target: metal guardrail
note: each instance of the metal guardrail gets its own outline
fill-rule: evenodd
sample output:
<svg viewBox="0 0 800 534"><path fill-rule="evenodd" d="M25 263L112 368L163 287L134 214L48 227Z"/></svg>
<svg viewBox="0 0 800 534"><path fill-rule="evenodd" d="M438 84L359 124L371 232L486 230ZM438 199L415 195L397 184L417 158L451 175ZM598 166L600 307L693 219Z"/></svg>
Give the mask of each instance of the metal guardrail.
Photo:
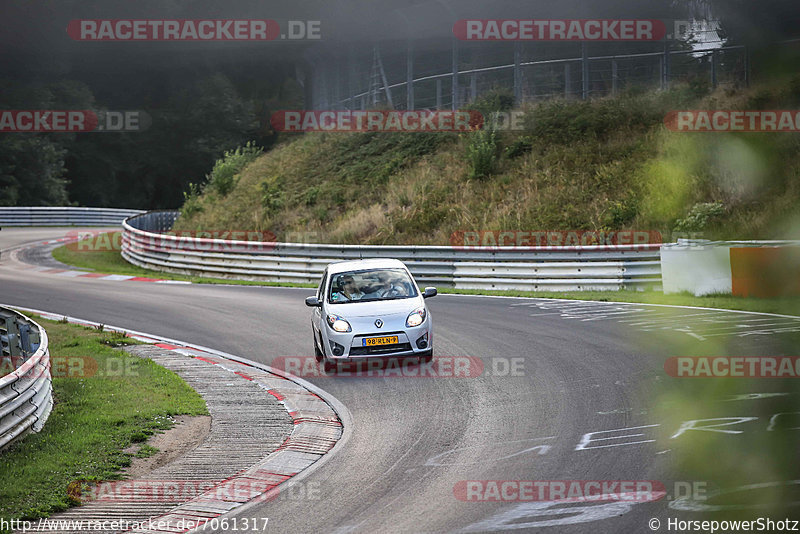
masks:
<svg viewBox="0 0 800 534"><path fill-rule="evenodd" d="M0 370L0 402L0 451L29 432L37 432L41 430L51 411L53 405L48 338L44 329L34 321L11 309L0 307ZM10 373L3 374L12 368Z"/></svg>
<svg viewBox="0 0 800 534"><path fill-rule="evenodd" d="M25 226L119 226L124 219L144 212L140 210L104 208L68 207L0 207L0 227Z"/></svg>
<svg viewBox="0 0 800 534"><path fill-rule="evenodd" d="M263 243L194 238L164 234L174 225L178 212L147 212L130 218L123 222L122 256L134 265L155 270L205 277L299 283L317 283L328 263L349 259L376 258L395 258L404 261L419 282L460 289L501 289L566 291L573 290L616 290L630 288L659 287L661 283L660 244L634 245L560 247L550 246L498 248L388 245L372 246L289 243Z"/></svg>

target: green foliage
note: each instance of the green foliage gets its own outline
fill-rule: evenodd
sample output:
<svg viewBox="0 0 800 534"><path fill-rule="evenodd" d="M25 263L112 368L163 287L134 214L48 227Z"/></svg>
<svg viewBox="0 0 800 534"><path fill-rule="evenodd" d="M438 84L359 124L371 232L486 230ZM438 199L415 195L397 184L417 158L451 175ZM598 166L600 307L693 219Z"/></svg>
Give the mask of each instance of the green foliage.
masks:
<svg viewBox="0 0 800 534"><path fill-rule="evenodd" d="M41 135L6 133L0 139L0 206L61 206L68 205L66 186L64 160L67 151L49 137Z"/></svg>
<svg viewBox="0 0 800 534"><path fill-rule="evenodd" d="M197 184L193 183L189 183L189 191L183 193L184 197L184 203L181 209L181 217L188 218L202 211L203 209L200 198L202 191L201 187Z"/></svg>
<svg viewBox="0 0 800 534"><path fill-rule="evenodd" d="M207 180L207 186L222 196L226 196L234 187L236 177L246 165L253 161L263 152L263 148L255 145L254 141L249 141L245 146L239 147L234 150L225 151L223 157L217 160L210 174L206 176Z"/></svg>
<svg viewBox="0 0 800 534"><path fill-rule="evenodd" d="M510 159L514 159L529 153L533 147L533 139L529 136L522 136L516 138L510 145L505 148L504 152L506 157Z"/></svg>
<svg viewBox="0 0 800 534"><path fill-rule="evenodd" d="M497 135L495 131L489 128L471 131L468 135L466 150L466 156L470 166L470 179L484 179L489 177L496 169L498 148L497 141Z"/></svg>
<svg viewBox="0 0 800 534"><path fill-rule="evenodd" d="M607 211L607 225L611 228L615 229L619 228L623 228L630 224L638 214L638 206L636 201L632 197L622 201L612 201L609 205Z"/></svg>
<svg viewBox="0 0 800 534"><path fill-rule="evenodd" d="M261 185L261 202L263 207L268 214L276 212L282 208L284 204L282 183L283 185L283 181L280 176L279 176L271 180L262 182Z"/></svg>
<svg viewBox="0 0 800 534"><path fill-rule="evenodd" d="M303 201L306 206L311 206L315 204L319 195L320 189L318 186L313 186L305 191Z"/></svg>
<svg viewBox="0 0 800 534"><path fill-rule="evenodd" d="M152 456L157 453L159 449L148 444L145 444L136 452L135 457L138 458L147 458Z"/></svg>
<svg viewBox="0 0 800 534"><path fill-rule="evenodd" d="M693 206L685 218L677 220L674 229L675 232L697 232L706 229L709 224L722 217L725 213L725 207L720 203L714 201L709 203L698 203Z"/></svg>
<svg viewBox="0 0 800 534"><path fill-rule="evenodd" d="M478 97L469 107L469 108L480 112L487 119L492 113L510 111L514 105L514 95L511 90L503 88L497 88L489 91Z"/></svg>
<svg viewBox="0 0 800 534"><path fill-rule="evenodd" d="M595 140L604 141L610 134L626 129L636 132L645 130L662 122L666 112L675 107L679 103L691 98L691 92L686 92L685 88L678 88L669 93L653 94L649 93L637 95L630 93L620 98L591 101L576 101L556 100L540 103L527 111L524 121L528 133L538 141L549 143L568 144L580 141Z"/></svg>

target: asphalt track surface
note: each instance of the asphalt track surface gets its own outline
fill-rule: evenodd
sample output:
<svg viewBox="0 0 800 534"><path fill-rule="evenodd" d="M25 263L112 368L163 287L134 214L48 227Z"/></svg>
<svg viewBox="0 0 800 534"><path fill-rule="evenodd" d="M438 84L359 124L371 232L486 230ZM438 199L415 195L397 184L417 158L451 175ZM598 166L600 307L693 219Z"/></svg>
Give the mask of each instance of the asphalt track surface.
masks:
<svg viewBox="0 0 800 534"><path fill-rule="evenodd" d="M401 377L303 376L340 400L352 413L351 435L345 447L305 478L295 491L272 502L251 504L233 515L238 518L268 518L267 532L471 532L504 530L554 532L652 532L647 522L658 517L665 531L667 518L697 519L696 514L668 509L671 495L653 502L612 501L564 504L545 502L467 502L457 499L453 489L467 480L657 480L671 493L674 456L686 434L670 439L677 429L655 419L654 392L665 382L664 360L690 345L695 355L723 350L754 355L791 351L770 328L794 332L795 320L752 316L733 317L727 312L705 312L704 317L720 317L699 330L690 310L667 308L645 310L656 318L642 325L634 305L609 314L604 304L577 306L575 302L441 295L427 301L435 323L435 358L479 357L484 365L481 375L468 377ZM270 365L279 357L311 356L310 313L303 301L309 289L239 286L187 285L101 281L20 270L4 251L0 260L0 302L58 313L196 343ZM0 246L65 235L65 229L31 229L0 232ZM757 400L710 407L708 417L748 416ZM763 381L749 385L741 393L762 393L779 385ZM746 430L758 433L766 423L762 418ZM731 335L708 337L701 334L727 329ZM505 372L510 364L518 365L514 377ZM753 331L752 324L768 325Z"/></svg>

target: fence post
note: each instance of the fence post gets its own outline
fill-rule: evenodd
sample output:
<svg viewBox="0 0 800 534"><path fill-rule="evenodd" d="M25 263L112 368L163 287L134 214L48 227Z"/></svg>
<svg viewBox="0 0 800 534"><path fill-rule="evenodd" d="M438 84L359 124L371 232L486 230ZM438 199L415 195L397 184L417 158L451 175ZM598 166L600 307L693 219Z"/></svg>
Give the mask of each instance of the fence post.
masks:
<svg viewBox="0 0 800 534"><path fill-rule="evenodd" d="M616 96L618 91L618 64L616 59L612 59L612 96Z"/></svg>
<svg viewBox="0 0 800 534"><path fill-rule="evenodd" d="M436 109L441 111L442 107L442 81L440 77L435 80L436 96Z"/></svg>
<svg viewBox="0 0 800 534"><path fill-rule="evenodd" d="M522 88L521 65L521 41L515 41L514 48L514 69L513 73L514 93L514 101L516 106L520 106L522 99Z"/></svg>
<svg viewBox="0 0 800 534"><path fill-rule="evenodd" d="M589 95L589 64L587 47L587 43L585 41L581 43L581 63L582 75L582 99L584 100L588 99Z"/></svg>
<svg viewBox="0 0 800 534"><path fill-rule="evenodd" d="M744 77L745 87L749 87L750 83L750 56L749 50L745 45L744 52Z"/></svg>
<svg viewBox="0 0 800 534"><path fill-rule="evenodd" d="M409 36L407 47L407 66L406 89L407 97L406 110L412 110L415 108L413 79L414 68L413 59L413 41Z"/></svg>
<svg viewBox="0 0 800 534"><path fill-rule="evenodd" d="M352 44L348 48L348 102L348 110L354 110L355 108L356 78L357 78L356 71L356 67L354 55L354 48Z"/></svg>
<svg viewBox="0 0 800 534"><path fill-rule="evenodd" d="M565 98L569 98L571 91L571 80L570 63L565 61L564 68L564 94Z"/></svg>
<svg viewBox="0 0 800 534"><path fill-rule="evenodd" d="M711 82L712 88L716 88L718 84L717 73L717 56L716 51L712 51L710 60L711 62Z"/></svg>
<svg viewBox="0 0 800 534"><path fill-rule="evenodd" d="M335 82L333 94L333 109L341 109L341 103L343 99L341 97L341 88L343 80L341 74L341 62L338 56L334 63L335 74L334 78Z"/></svg>
<svg viewBox="0 0 800 534"><path fill-rule="evenodd" d="M457 38L454 36L452 40L452 84L451 82L452 96L451 109L455 111L458 107L459 87L458 79L459 57L459 47Z"/></svg>
<svg viewBox="0 0 800 534"><path fill-rule="evenodd" d="M477 73L472 73L470 79L470 101L473 102L477 99Z"/></svg>
<svg viewBox="0 0 800 534"><path fill-rule="evenodd" d="M664 53L661 62L661 86L662 90L666 90L669 88L670 66L670 48L669 41L665 39L664 44Z"/></svg>

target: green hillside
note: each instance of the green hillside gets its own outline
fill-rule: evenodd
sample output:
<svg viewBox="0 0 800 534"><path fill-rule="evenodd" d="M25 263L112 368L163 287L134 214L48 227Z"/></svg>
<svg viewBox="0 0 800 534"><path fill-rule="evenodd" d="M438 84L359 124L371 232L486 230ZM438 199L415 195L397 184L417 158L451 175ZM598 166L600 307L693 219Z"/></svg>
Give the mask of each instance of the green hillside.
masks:
<svg viewBox="0 0 800 534"><path fill-rule="evenodd" d="M710 92L698 85L677 86L667 92L630 92L617 98L588 101L549 101L525 107L524 132L422 133L336 133L288 134L275 148L261 155L248 147L218 162L207 183L193 188L184 205L178 229L231 229L272 231L281 241L294 232L313 232L313 241L361 244L449 244L451 233L462 230L648 230L661 232L665 241L678 235L712 238L760 239L800 238L800 133L681 133L669 131L663 124L668 111L685 109L800 109L800 76L777 83L745 89L720 89ZM473 106L485 112L505 108L506 95L494 92Z"/></svg>

